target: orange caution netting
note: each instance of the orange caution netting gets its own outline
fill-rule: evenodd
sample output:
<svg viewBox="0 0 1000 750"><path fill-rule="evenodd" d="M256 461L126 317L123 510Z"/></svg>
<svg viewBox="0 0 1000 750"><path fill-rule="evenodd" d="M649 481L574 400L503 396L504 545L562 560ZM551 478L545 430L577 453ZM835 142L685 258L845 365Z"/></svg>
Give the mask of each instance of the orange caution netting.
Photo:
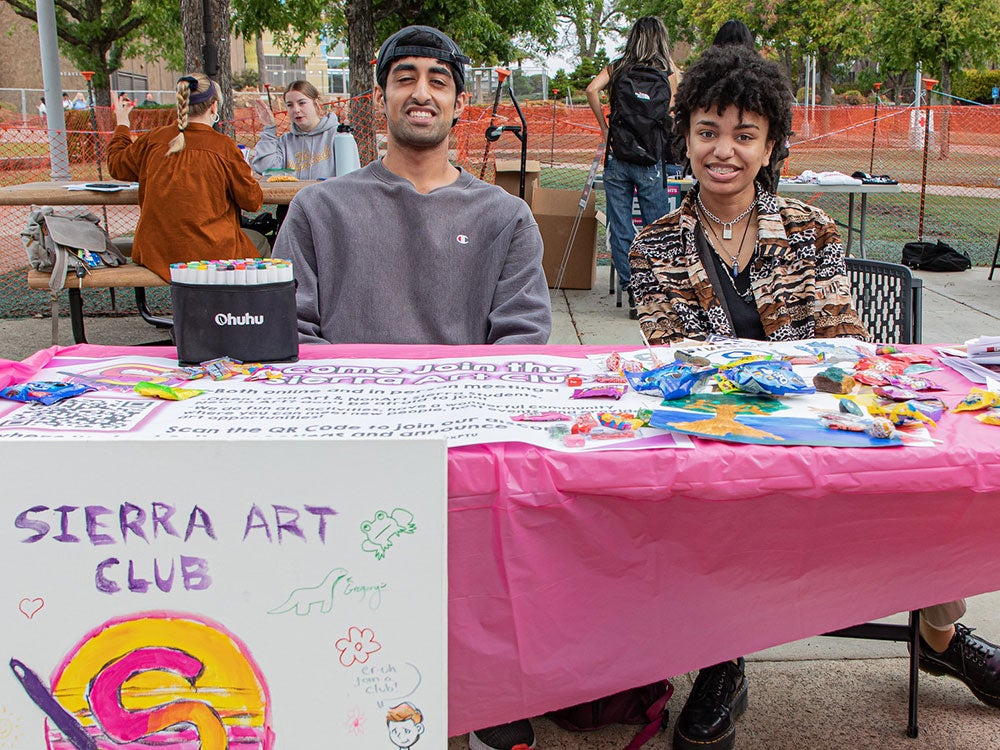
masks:
<svg viewBox="0 0 1000 750"><path fill-rule="evenodd" d="M786 173L838 171L849 175L856 171L889 176L901 183L901 193L872 195L867 199L866 254L871 258L898 261L904 243L917 239L922 202L924 239L943 239L970 254L975 264L989 264L1000 225L1000 109L989 107L931 107L929 125L926 111L903 107L850 106L796 110ZM589 107L547 103L521 105L526 124L526 159L540 164L542 187L580 191L602 140ZM492 107L469 107L452 132L452 160L477 176L494 181L496 160L520 161L522 144L514 132L504 131L495 143L486 142L487 126L522 126L515 108L505 103L492 118ZM47 314L47 294L26 289L26 255L20 239L30 207L0 206L0 318ZM0 186L50 180L49 137L43 118L0 122ZM102 157L115 125L112 111L99 107L93 114L88 110L67 111L66 136L71 178L77 182L109 177ZM353 124L363 164L385 151L384 120L375 114L367 97L330 104L341 120ZM90 210L105 219L112 237L131 235L138 219L138 208L127 206L94 207ZM253 149L262 126L251 107L238 107L229 129L237 142ZM843 224L848 220L848 195L815 193L796 195L822 208ZM108 295L92 294L87 297L87 313L133 314L131 295L119 293L115 310ZM135 109L132 120L134 132L175 122L173 109ZM289 127L285 112L276 113L279 135ZM151 304L169 307L169 294L152 298Z"/></svg>

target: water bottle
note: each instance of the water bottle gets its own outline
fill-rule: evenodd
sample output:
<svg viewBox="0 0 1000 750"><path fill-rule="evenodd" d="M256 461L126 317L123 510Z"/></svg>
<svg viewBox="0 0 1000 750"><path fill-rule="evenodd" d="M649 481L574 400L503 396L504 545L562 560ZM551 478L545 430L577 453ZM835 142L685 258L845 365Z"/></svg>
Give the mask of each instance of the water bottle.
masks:
<svg viewBox="0 0 1000 750"><path fill-rule="evenodd" d="M337 177L351 172L361 168L357 145L353 135L351 126L346 124L339 124L334 139L334 147L336 170Z"/></svg>

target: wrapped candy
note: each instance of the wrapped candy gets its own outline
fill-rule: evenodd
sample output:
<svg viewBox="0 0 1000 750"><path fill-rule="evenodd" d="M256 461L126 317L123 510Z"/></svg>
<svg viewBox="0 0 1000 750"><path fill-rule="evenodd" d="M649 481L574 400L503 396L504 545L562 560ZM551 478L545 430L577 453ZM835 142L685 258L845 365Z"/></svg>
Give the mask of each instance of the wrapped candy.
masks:
<svg viewBox="0 0 1000 750"><path fill-rule="evenodd" d="M985 424L996 426L1000 426L1000 409L991 409L983 413L975 415L975 419Z"/></svg>
<svg viewBox="0 0 1000 750"><path fill-rule="evenodd" d="M625 391L625 388L619 386L608 385L599 387L594 386L575 389L570 397L576 399L591 398L612 398L616 400L621 398Z"/></svg>
<svg viewBox="0 0 1000 750"><path fill-rule="evenodd" d="M893 437L896 433L895 428L891 421L883 417L874 418L840 412L828 412L820 415L820 422L828 429L856 432L864 432L874 438L885 439Z"/></svg>
<svg viewBox="0 0 1000 750"><path fill-rule="evenodd" d="M916 377L904 374L894 374L888 376L888 382L892 385L917 391L932 390L943 390L942 387L925 378Z"/></svg>
<svg viewBox="0 0 1000 750"><path fill-rule="evenodd" d="M815 388L809 385L784 362L776 361L757 361L727 370L728 377L739 386L740 392L773 396L815 393Z"/></svg>
<svg viewBox="0 0 1000 750"><path fill-rule="evenodd" d="M11 385L0 390L0 397L10 400L22 402L32 402L50 405L67 398L73 397L95 389L91 386L72 383L53 381L35 381L26 383Z"/></svg>
<svg viewBox="0 0 1000 750"><path fill-rule="evenodd" d="M171 387L160 384L148 382L139 382L132 389L139 395L160 398L160 399L176 401L185 400L202 394L205 391L194 389Z"/></svg>
<svg viewBox="0 0 1000 750"><path fill-rule="evenodd" d="M605 412L598 415L598 421L602 426L621 431L628 431L637 430L643 426L643 420L630 413Z"/></svg>
<svg viewBox="0 0 1000 750"><path fill-rule="evenodd" d="M571 416L563 413L552 411L544 411L546 412L528 413L510 416L513 421L526 422L542 422L565 421L569 421L573 418Z"/></svg>
<svg viewBox="0 0 1000 750"><path fill-rule="evenodd" d="M981 388L973 387L965 398L951 410L954 412L969 411L976 411L993 407L1000 405L1000 394Z"/></svg>
<svg viewBox="0 0 1000 750"><path fill-rule="evenodd" d="M903 402L893 402L882 404L876 404L868 408L869 412L874 416L887 418L894 426L901 426L917 422L922 422L931 426L936 426L935 413L940 419L940 414L932 407L925 406L924 402L912 400Z"/></svg>
<svg viewBox="0 0 1000 750"><path fill-rule="evenodd" d="M659 391L664 399L675 399L689 395L697 382L703 378L716 372L716 368L700 366L688 362L676 361L653 370L639 373L626 372L625 374L631 386L638 392Z"/></svg>

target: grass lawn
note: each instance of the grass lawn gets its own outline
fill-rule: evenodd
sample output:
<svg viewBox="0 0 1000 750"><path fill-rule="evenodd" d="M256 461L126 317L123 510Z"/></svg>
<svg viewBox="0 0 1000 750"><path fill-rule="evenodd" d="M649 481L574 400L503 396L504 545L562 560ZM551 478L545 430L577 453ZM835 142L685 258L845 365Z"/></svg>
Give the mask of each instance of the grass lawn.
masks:
<svg viewBox="0 0 1000 750"><path fill-rule="evenodd" d="M924 207L924 238L930 240L942 239L958 249L968 252L975 265L988 265L994 251L1000 224L1000 199L961 196L926 195ZM918 239L920 195L913 193L869 195L866 228L866 256L875 259L899 262L903 244ZM558 167L552 168L544 167L539 181L543 188L582 190L587 174L586 168ZM813 199L807 194L796 194L801 199L808 200L842 224L848 220L848 194L826 194ZM599 191L596 196L598 210L604 209L604 193ZM859 223L860 198L856 198L855 226ZM993 176L1000 175L1000 164L995 164ZM857 235L852 250L857 253Z"/></svg>

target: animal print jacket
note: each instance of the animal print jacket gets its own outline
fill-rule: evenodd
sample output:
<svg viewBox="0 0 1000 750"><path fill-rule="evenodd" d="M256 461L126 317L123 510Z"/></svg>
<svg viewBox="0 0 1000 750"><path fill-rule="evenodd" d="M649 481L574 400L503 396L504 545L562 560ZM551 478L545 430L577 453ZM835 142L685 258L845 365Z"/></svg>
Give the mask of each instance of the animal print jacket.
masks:
<svg viewBox="0 0 1000 750"><path fill-rule="evenodd" d="M852 304L840 237L835 222L819 209L760 190L758 204L758 246L750 273L751 287L768 341L851 336L867 339L869 335ZM630 249L631 284L640 316L640 325L651 344L662 344L686 338L700 340L711 334L734 336L734 331L721 294L715 290L694 238L697 221L694 189L688 193L680 208L646 227L635 239Z"/></svg>

